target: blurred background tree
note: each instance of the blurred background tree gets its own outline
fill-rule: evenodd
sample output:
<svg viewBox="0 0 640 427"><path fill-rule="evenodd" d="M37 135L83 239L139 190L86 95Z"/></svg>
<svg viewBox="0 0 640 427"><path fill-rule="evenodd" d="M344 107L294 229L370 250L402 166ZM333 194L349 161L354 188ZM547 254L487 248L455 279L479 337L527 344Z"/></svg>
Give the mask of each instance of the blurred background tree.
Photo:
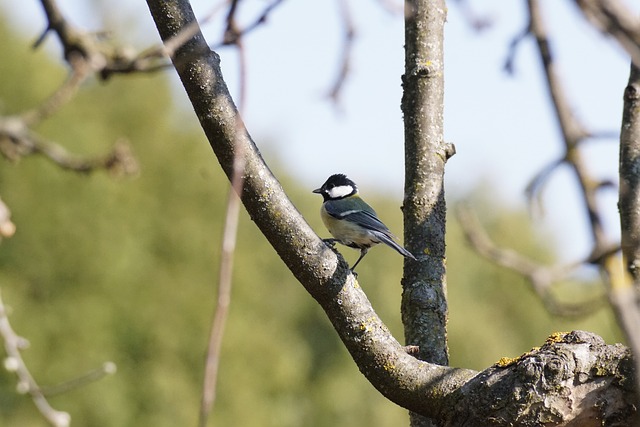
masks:
<svg viewBox="0 0 640 427"><path fill-rule="evenodd" d="M174 105L167 76L159 74L114 79L106 84L90 79L72 102L38 129L76 153L97 153L121 139L130 141L141 167L135 178L112 177L102 171L83 176L61 169L42 157L25 158L15 163L4 162L0 170L0 193L11 209L18 232L0 245L0 284L16 332L30 340L31 348L23 354L41 384L52 386L112 360L119 372L96 383L48 398L58 408L70 412L75 425L110 426L116 425L157 426L195 425L212 304L227 181L213 161L193 114ZM407 424L407 412L384 398L360 374L323 313L291 275L249 219L243 213L235 264L233 301L225 337L214 424L252 426L382 426ZM455 220L449 222L448 247L451 365L481 370L504 356L516 357L557 330L585 329L602 335L607 341L621 341L621 335L608 308L576 321L552 317L524 284L524 279L482 259L466 247ZM44 50L31 51L29 42L2 23L0 27L1 72L0 91L2 114L16 113L42 101L43 95L53 91L65 75L63 67ZM372 251L359 273L367 278L367 292L376 309L396 336L402 335L399 312L401 259L382 249ZM490 235L501 236L501 242L546 262L555 259L550 239L531 229L525 214L505 207L497 212L500 201L480 186L481 200L493 207L484 217ZM14 375L0 369L0 420L3 425L43 425L29 398L16 393ZM295 204L321 236L325 233L318 216L319 201L281 168L278 174ZM391 229L401 230L400 211L385 197L363 188ZM357 255L356 251L343 250L351 262ZM594 292L586 285L579 292Z"/></svg>

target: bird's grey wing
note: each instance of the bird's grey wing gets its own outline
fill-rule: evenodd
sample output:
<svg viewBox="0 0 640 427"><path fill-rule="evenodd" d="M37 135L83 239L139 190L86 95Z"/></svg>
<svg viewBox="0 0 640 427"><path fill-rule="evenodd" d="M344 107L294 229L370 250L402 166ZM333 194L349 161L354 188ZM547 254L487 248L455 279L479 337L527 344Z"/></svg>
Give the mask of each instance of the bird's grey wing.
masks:
<svg viewBox="0 0 640 427"><path fill-rule="evenodd" d="M370 212L361 210L345 210L339 205L340 201L329 201L325 203L325 208L328 214L337 219L345 219L354 222L367 229L383 233L393 238L393 236L387 226L376 217L374 212Z"/></svg>

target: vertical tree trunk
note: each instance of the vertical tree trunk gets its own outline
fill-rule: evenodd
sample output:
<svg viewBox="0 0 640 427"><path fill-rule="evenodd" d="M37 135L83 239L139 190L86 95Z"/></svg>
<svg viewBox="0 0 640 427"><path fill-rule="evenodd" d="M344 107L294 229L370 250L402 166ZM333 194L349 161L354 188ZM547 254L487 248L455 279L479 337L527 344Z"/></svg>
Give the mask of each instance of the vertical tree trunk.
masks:
<svg viewBox="0 0 640 427"><path fill-rule="evenodd" d="M419 359L442 365L448 365L448 354L446 328L447 314L445 255L445 233L446 211L443 182L445 162L452 153L452 147L444 143L443 134L444 64L443 59L444 25L447 10L444 0L405 0L405 73L403 77L403 93L402 106L405 128L405 158L404 241L406 246L421 262L405 261L402 302L402 318L405 330L406 344L419 346ZM415 427L432 426L431 421L411 412L411 425Z"/></svg>
<svg viewBox="0 0 640 427"><path fill-rule="evenodd" d="M632 63L629 81L624 95L625 107L623 113L620 150L620 190L619 205L621 217L621 245L626 261L626 267L633 277L636 283L640 283L640 165L640 121L638 110L640 103L640 69Z"/></svg>
<svg viewBox="0 0 640 427"><path fill-rule="evenodd" d="M640 391L640 321L640 309L638 299L640 295L640 68L632 62L629 80L624 93L623 117L620 138L619 169L620 182L618 207L620 212L621 226L621 246L626 270L629 274L622 277L617 281L614 277L610 277L611 286L610 297L620 325L635 356L636 386Z"/></svg>

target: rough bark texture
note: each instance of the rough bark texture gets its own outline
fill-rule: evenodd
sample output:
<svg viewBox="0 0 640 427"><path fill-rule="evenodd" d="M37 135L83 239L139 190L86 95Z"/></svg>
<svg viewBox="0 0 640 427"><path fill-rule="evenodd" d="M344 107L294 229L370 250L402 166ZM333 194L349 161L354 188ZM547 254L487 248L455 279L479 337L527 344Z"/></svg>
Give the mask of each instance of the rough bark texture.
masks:
<svg viewBox="0 0 640 427"><path fill-rule="evenodd" d="M620 142L620 189L619 206L621 217L622 241L621 245L627 263L626 267L638 284L640 276L640 116L640 70L637 66L632 65L628 84L624 94L624 105Z"/></svg>
<svg viewBox="0 0 640 427"><path fill-rule="evenodd" d="M419 263L405 261L402 302L402 318L404 326L406 344L419 346L418 358L441 365L448 365L448 354L446 328L447 324L446 276L445 257L445 233L446 211L444 192L444 167L452 149L443 140L444 80L444 26L447 11L444 0L407 0L405 4L405 73L403 77L403 93L402 106L405 128L405 158L404 241L407 248L418 257ZM415 427L432 425L429 421L415 414L411 414L411 425Z"/></svg>
<svg viewBox="0 0 640 427"><path fill-rule="evenodd" d="M621 246L627 274L617 280L610 276L610 298L629 345L636 356L635 363L636 373L640 368L640 308L639 304L640 282L640 67L632 62L629 80L624 92L623 115L620 138L619 176L620 180L619 197L619 207L621 223ZM636 387L640 389L640 377L636 376Z"/></svg>
<svg viewBox="0 0 640 427"><path fill-rule="evenodd" d="M288 199L262 159L258 150L240 122L221 75L218 56L208 48L201 33L197 32L172 59L209 141L223 169L230 175L235 151L246 154L242 200L251 217L295 276L323 308L359 368L371 383L390 400L418 414L428 417L438 426L503 426L629 425L635 409L629 402L633 400L629 351L621 346L606 346L599 337L583 332L557 336L541 349L481 372L452 368L422 361L406 353L376 314L345 262L326 246L309 227ZM196 21L187 0L148 0L148 4L161 36L166 41ZM407 265L421 271L424 262L443 273L443 253L439 255L427 254L421 262ZM422 296L416 300L427 311L443 307L444 290L439 288L440 297ZM432 356L447 358L443 332L439 341L433 340L436 350ZM440 141L440 150L424 151L421 156L447 156L444 144ZM434 321L433 328L444 327L446 308ZM412 249L420 248L423 240L409 236ZM424 165L432 160L421 158L414 161ZM426 181L415 180L417 188ZM433 292L430 284L422 289ZM434 191L442 192L437 183ZM435 200L442 200L439 192Z"/></svg>
<svg viewBox="0 0 640 427"><path fill-rule="evenodd" d="M634 408L632 366L630 350L622 345L607 346L601 338L588 332L575 331L568 334L557 334L549 338L543 347L513 360L504 360L484 371L460 389L460 393L470 397L472 401L464 400L454 407L443 425L452 426L625 426L633 425ZM496 399L497 394L502 395L501 399Z"/></svg>

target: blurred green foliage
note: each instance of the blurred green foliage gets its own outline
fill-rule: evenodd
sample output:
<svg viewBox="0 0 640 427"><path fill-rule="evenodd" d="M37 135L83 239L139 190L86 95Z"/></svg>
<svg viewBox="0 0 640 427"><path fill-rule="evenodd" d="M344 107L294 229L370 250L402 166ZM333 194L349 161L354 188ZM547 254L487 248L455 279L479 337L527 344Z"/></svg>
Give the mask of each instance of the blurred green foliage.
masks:
<svg viewBox="0 0 640 427"><path fill-rule="evenodd" d="M18 233L0 244L0 285L15 331L32 342L24 357L41 385L57 384L113 360L119 372L98 382L49 399L55 408L71 412L73 425L108 426L171 426L196 424L205 351L214 303L222 219L228 186L192 114L174 108L166 75L118 77L106 83L87 82L75 100L37 130L79 154L100 154L122 137L130 141L141 164L140 175L132 179L112 177L102 171L85 176L62 170L43 158L29 157L13 165L3 160L0 167L0 195L12 210ZM229 426L369 426L408 425L407 412L384 399L360 374L322 312L284 266L245 214L241 218L232 303L224 344L214 424ZM610 311L602 310L589 318L574 322L550 317L522 278L482 260L465 246L458 225L450 220L448 239L450 317L449 332L452 365L482 370L503 356L516 356L541 343L550 332L579 328L591 330L611 341L621 340ZM3 114L19 112L42 101L66 76L61 64L42 51L32 51L26 41L0 27L3 58L0 68L0 106ZM386 248L376 248L363 263L359 277L375 308L398 338L403 337L399 314L401 257ZM548 241L535 237L523 214L498 209L489 201L494 214L488 217L489 232L506 244L551 261ZM16 393L14 375L0 369L0 424L11 426L45 426L29 398ZM280 171L284 187L315 229L326 236L318 215L320 200ZM380 214L394 231L401 230L399 208L370 193ZM358 252L339 248L352 263Z"/></svg>

